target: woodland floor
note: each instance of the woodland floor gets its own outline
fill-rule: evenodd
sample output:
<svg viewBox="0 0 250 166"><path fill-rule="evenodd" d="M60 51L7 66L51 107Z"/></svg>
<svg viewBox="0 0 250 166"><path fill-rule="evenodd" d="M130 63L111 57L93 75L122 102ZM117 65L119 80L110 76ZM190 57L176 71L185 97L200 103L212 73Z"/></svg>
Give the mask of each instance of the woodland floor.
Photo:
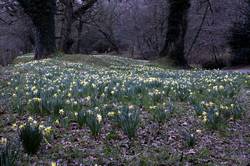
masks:
<svg viewBox="0 0 250 166"><path fill-rule="evenodd" d="M12 111L8 101L3 95L0 99L0 137L8 138L8 140L13 142L18 141L18 134L17 130L13 128L13 124L20 124L25 123L29 116L33 117L39 122L43 121L49 124L53 127L53 138L47 142L43 142L42 147L38 154L30 157L21 150L21 152L16 165L51 165L51 162L55 162L59 165L163 165L239 165L246 166L250 164L250 87L244 85L238 95L238 100L245 106L245 112L243 118L228 121L227 126L219 130L210 130L205 127L201 120L197 116L191 104L186 101L174 100L174 104L175 110L169 119L164 123L160 124L152 120L152 116L147 108L141 107L140 116L141 121L135 138L130 139L108 119L103 120L102 129L100 135L96 138L90 135L90 131L87 127L79 128L75 120L71 120L66 124L54 125L50 120L48 115L45 116L28 112L24 112L20 113ZM130 64L130 60L120 60L106 58L102 56L98 57L84 56L77 55L73 57L69 55L57 58L58 61L69 62L75 62L90 66L97 69L102 68L106 70L122 70L117 67L127 67L126 65ZM0 93L5 92L8 87L7 83L14 77L12 72L16 72L16 65L14 65L0 69ZM187 146L184 137L185 132L192 133L195 137L195 145L192 147ZM30 61L30 55L16 60L16 64L24 65ZM25 68L17 69L21 75L30 72ZM146 65L152 66L145 61L137 61L135 64ZM162 74L153 69L154 73L157 73L157 77ZM249 76L245 78L249 86ZM162 69L158 69L163 73L168 72ZM93 72L91 68L90 74ZM175 71L170 72L179 72Z"/></svg>

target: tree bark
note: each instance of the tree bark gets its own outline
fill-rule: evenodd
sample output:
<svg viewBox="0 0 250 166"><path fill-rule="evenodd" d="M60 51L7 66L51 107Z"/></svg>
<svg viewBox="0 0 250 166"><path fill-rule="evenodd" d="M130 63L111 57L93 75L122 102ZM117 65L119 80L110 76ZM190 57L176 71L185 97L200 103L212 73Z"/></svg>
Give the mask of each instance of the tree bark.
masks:
<svg viewBox="0 0 250 166"><path fill-rule="evenodd" d="M65 0L64 3L65 8L64 11L64 18L61 31L61 39L60 48L62 52L66 53L70 53L70 50L73 43L72 44L72 39L70 39L70 36L72 27L71 27L74 21L73 18L73 0Z"/></svg>
<svg viewBox="0 0 250 166"><path fill-rule="evenodd" d="M55 0L18 0L18 1L24 10L24 11L31 19L35 27L36 32L35 37L35 59L38 59L36 60L47 58L52 56L52 54L56 51L55 32L55 17L54 19L56 8L56 4Z"/></svg>
<svg viewBox="0 0 250 166"><path fill-rule="evenodd" d="M188 11L190 7L190 0L169 0L170 7L169 8L168 25L168 29L167 31L165 44L160 54L161 57L168 57L172 60L173 60L174 64L180 66L187 66L187 61L185 58L185 52L184 54L185 48L185 37L187 29L188 23L187 21L188 17Z"/></svg>
<svg viewBox="0 0 250 166"><path fill-rule="evenodd" d="M55 36L55 21L53 16L48 15L43 17L45 18L34 21L39 23L35 24L36 31L35 38L35 59L42 59L47 58L52 56L56 49Z"/></svg>
<svg viewBox="0 0 250 166"><path fill-rule="evenodd" d="M82 37L83 23L82 18L80 18L78 27L77 31L78 29L78 33L77 48L76 49L77 53L80 53L81 49L80 49L82 41Z"/></svg>

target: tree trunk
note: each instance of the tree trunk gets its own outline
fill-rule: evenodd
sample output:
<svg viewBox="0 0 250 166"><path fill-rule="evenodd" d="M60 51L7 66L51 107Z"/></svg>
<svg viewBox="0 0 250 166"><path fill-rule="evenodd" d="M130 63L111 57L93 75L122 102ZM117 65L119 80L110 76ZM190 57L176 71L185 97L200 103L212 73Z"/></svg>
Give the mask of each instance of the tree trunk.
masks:
<svg viewBox="0 0 250 166"><path fill-rule="evenodd" d="M70 37L72 28L72 24L74 23L73 12L73 0L65 0L64 6L65 4L64 14L64 18L62 26L61 35L61 39L60 50L65 53L70 53L71 46L73 45L73 41Z"/></svg>
<svg viewBox="0 0 250 166"><path fill-rule="evenodd" d="M44 16L44 18L42 19L36 20L40 23L36 24L35 25L36 30L35 37L35 59L42 59L50 57L55 51L56 50L55 33L55 21L53 16L51 16L47 15L49 16Z"/></svg>
<svg viewBox="0 0 250 166"><path fill-rule="evenodd" d="M35 59L39 60L40 59L48 58L49 57L56 51L55 32L55 18L54 18L56 10L56 1L54 0L34 0L30 1L24 0L18 0L18 1L24 10L24 11L31 19L34 25L36 31L35 38Z"/></svg>
<svg viewBox="0 0 250 166"><path fill-rule="evenodd" d="M169 0L170 6L169 10L168 23L168 29L167 31L165 44L160 54L161 58L162 57L168 56L171 60L173 60L174 64L180 66L187 66L187 61L185 58L185 52L184 54L185 46L185 37L187 29L188 9L189 11L190 5L190 0Z"/></svg>
<svg viewBox="0 0 250 166"><path fill-rule="evenodd" d="M93 6L97 1L98 0L92 0L84 1L85 3L79 8L75 11L74 10L74 4L75 0L65 0L63 1L62 1L65 7L64 10L64 19L62 27L61 34L60 50L64 52L65 53L70 53L71 48L74 43L74 40L70 37L72 29L72 25L83 15L87 12L87 10Z"/></svg>
<svg viewBox="0 0 250 166"><path fill-rule="evenodd" d="M78 37L77 44L76 53L80 53L81 50L80 49L82 41L82 37L83 23L82 18L80 18L78 27L77 31L78 29Z"/></svg>

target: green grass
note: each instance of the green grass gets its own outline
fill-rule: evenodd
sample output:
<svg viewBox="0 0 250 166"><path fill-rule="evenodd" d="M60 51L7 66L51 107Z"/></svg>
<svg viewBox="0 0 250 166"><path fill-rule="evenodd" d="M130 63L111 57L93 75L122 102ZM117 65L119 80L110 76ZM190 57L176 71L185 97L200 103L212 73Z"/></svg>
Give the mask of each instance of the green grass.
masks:
<svg viewBox="0 0 250 166"><path fill-rule="evenodd" d="M157 66L157 64L152 64L148 61L144 60L136 60L128 58L124 58L116 56L106 55L101 54L99 55L93 55L75 54L71 55L67 54L59 54L54 57L54 59L62 61L65 61L75 63L79 63L88 65L92 65L98 67L110 67L115 64L118 66L127 66L139 64L148 65L153 65ZM31 54L27 54L20 56L18 56L13 62L14 66L16 64L20 64L29 62L33 61L34 55L35 54L29 53Z"/></svg>
<svg viewBox="0 0 250 166"><path fill-rule="evenodd" d="M20 64L29 62L33 60L34 56L31 52L30 54L25 54L21 56L18 56L18 57L14 59L13 64Z"/></svg>

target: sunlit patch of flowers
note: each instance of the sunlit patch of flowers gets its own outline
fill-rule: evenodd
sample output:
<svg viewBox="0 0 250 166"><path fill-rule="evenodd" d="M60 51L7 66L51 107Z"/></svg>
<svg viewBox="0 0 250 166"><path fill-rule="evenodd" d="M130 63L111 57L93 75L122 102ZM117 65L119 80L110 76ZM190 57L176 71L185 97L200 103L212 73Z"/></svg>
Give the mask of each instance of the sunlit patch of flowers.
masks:
<svg viewBox="0 0 250 166"><path fill-rule="evenodd" d="M115 117L117 112L113 110L108 111L109 105L133 105L145 108L147 111L156 106L163 109L163 103L167 103L169 97L174 101L181 101L190 102L194 107L198 115L204 123L209 122L212 116L216 122L217 117L225 119L235 118L242 114L241 106L238 103L237 98L241 87L249 85L249 76L237 73L228 73L215 70L213 71L203 71L167 70L156 67L140 62L133 63L129 60L119 59L110 57L114 63L108 67L97 67L75 63L66 62L50 59L39 61L34 61L23 64L16 65L14 68L14 74L8 83L8 87L3 93L5 97L9 96L10 101L13 111L19 112L28 111L39 113L44 113L57 116L60 124L63 118L68 117L69 111L73 114L78 113L78 117L79 121L87 121L79 117L79 111L95 110L95 107L99 107L99 111L94 111L93 118L96 124L100 124L104 117ZM206 113L206 116L202 115Z"/></svg>

